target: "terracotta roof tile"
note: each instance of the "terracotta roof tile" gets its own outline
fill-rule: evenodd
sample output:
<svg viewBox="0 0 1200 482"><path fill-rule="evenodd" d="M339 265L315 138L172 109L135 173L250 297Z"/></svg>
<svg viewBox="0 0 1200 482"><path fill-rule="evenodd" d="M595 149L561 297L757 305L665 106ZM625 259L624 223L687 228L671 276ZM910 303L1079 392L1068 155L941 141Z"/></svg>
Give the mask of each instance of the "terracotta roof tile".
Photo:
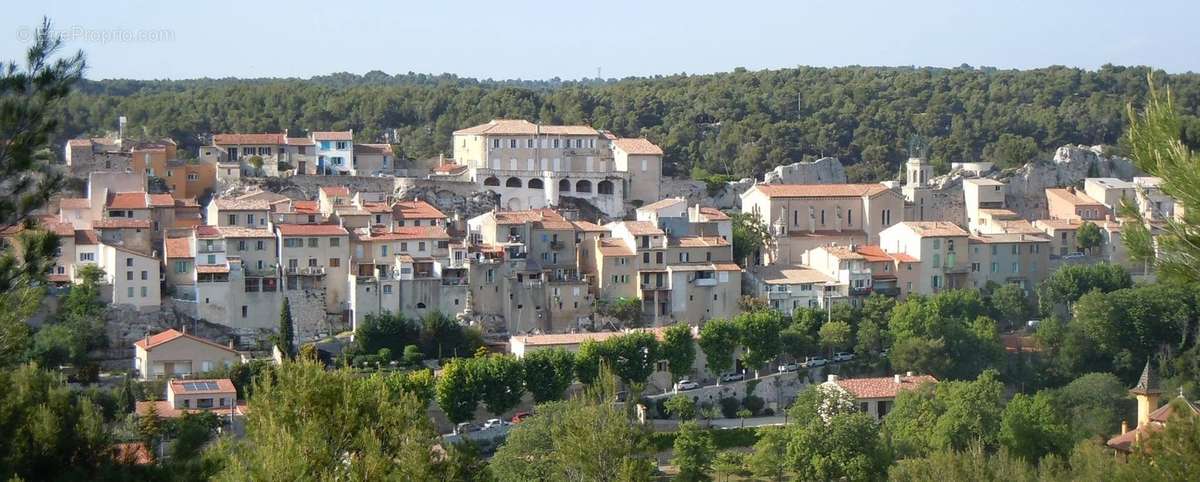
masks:
<svg viewBox="0 0 1200 482"><path fill-rule="evenodd" d="M1095 200L1083 192L1066 188L1047 188L1045 191L1047 197L1053 197L1073 205L1080 206L1086 206L1103 207L1103 204Z"/></svg>
<svg viewBox="0 0 1200 482"><path fill-rule="evenodd" d="M631 234L636 236L643 235L664 235L664 232L652 223L644 221L624 221L623 223Z"/></svg>
<svg viewBox="0 0 1200 482"><path fill-rule="evenodd" d="M797 265L795 266L770 266L757 269L755 273L757 277L767 284L772 285L809 284L824 283L834 281L833 278L818 271L807 267Z"/></svg>
<svg viewBox="0 0 1200 482"><path fill-rule="evenodd" d="M280 224L276 226L282 236L347 236L349 231L338 225L324 224Z"/></svg>
<svg viewBox="0 0 1200 482"><path fill-rule="evenodd" d="M75 243L77 246L84 245L98 245L100 241L97 233L93 230L75 230Z"/></svg>
<svg viewBox="0 0 1200 482"><path fill-rule="evenodd" d="M417 200L413 201L397 201L392 205L393 215L396 219L437 219L439 220L446 219L446 215L428 202Z"/></svg>
<svg viewBox="0 0 1200 482"><path fill-rule="evenodd" d="M645 211L647 212L660 210L666 208L687 202L685 198L679 197L676 198L667 198L645 205L636 209L639 211Z"/></svg>
<svg viewBox="0 0 1200 482"><path fill-rule="evenodd" d="M334 197L350 197L350 189L346 186L322 186L319 190L327 196Z"/></svg>
<svg viewBox="0 0 1200 482"><path fill-rule="evenodd" d="M98 229L149 229L152 224L151 220L147 219L113 218L106 218L98 220L92 222L93 228Z"/></svg>
<svg viewBox="0 0 1200 482"><path fill-rule="evenodd" d="M115 193L109 193L106 207L110 209L145 209L148 207L147 200L147 193L143 192L117 192Z"/></svg>
<svg viewBox="0 0 1200 482"><path fill-rule="evenodd" d="M392 155L392 149L390 144L354 144L354 153L359 154L388 155Z"/></svg>
<svg viewBox="0 0 1200 482"><path fill-rule="evenodd" d="M209 340L184 333L174 329L169 329L148 337L137 340L134 345L146 350L151 350L160 345L180 339L185 339L209 345L226 351L232 353L237 354L236 350Z"/></svg>
<svg viewBox="0 0 1200 482"><path fill-rule="evenodd" d="M610 231L606 228L597 224L584 220L575 220L570 222L575 226L575 228L583 232L607 232Z"/></svg>
<svg viewBox="0 0 1200 482"><path fill-rule="evenodd" d="M701 207L699 211L702 216L706 217L708 221L715 221L730 220L730 216L723 212L718 209L710 207Z"/></svg>
<svg viewBox="0 0 1200 482"><path fill-rule="evenodd" d="M165 257L169 259L174 258L192 258L190 246L190 238L186 237L181 237L179 238L166 238L164 241L164 245Z"/></svg>
<svg viewBox="0 0 1200 482"><path fill-rule="evenodd" d="M876 245L858 245L855 250L858 254L862 255L868 262L890 262L893 258L880 247Z"/></svg>
<svg viewBox="0 0 1200 482"><path fill-rule="evenodd" d="M449 239L449 236L444 227L424 226L419 227L410 226L396 227L390 231L384 230L372 231L368 234L364 232L355 231L360 240L368 241L391 240L422 240L429 239L434 240Z"/></svg>
<svg viewBox="0 0 1200 482"><path fill-rule="evenodd" d="M311 132L310 137L316 141L352 141L353 139L352 132L348 131L314 131L316 132Z"/></svg>
<svg viewBox="0 0 1200 482"><path fill-rule="evenodd" d="M296 138L289 137L285 139L286 145L296 145L309 146L315 144L313 140L306 137Z"/></svg>
<svg viewBox="0 0 1200 482"><path fill-rule="evenodd" d="M278 133L257 133L253 134L217 134L213 136L213 145L281 145L285 143L285 138L284 134Z"/></svg>
<svg viewBox="0 0 1200 482"><path fill-rule="evenodd" d="M602 256L634 256L634 251L623 243L619 241L606 239L600 241L598 250Z"/></svg>
<svg viewBox="0 0 1200 482"><path fill-rule="evenodd" d="M669 239L669 245L672 247L688 248L705 247L722 247L731 245L728 241L718 236L682 236Z"/></svg>
<svg viewBox="0 0 1200 482"><path fill-rule="evenodd" d="M219 198L212 201L216 203L217 210L232 211L268 211L270 207L269 202L264 199L241 199Z"/></svg>
<svg viewBox="0 0 1200 482"><path fill-rule="evenodd" d="M234 226L221 226L217 228L222 238L273 238L274 236L271 230L264 228L250 228Z"/></svg>
<svg viewBox="0 0 1200 482"><path fill-rule="evenodd" d="M538 125L522 119L495 119L487 123L455 131L453 135L533 135L537 133L545 135L590 135L599 136L600 132L590 126L576 125L567 126L559 125Z"/></svg>
<svg viewBox="0 0 1200 482"><path fill-rule="evenodd" d="M86 198L62 198L59 202L60 209L88 209L90 206L90 201Z"/></svg>
<svg viewBox="0 0 1200 482"><path fill-rule="evenodd" d="M151 207L173 207L177 205L175 198L169 193L165 193L161 194L148 194L148 205Z"/></svg>
<svg viewBox="0 0 1200 482"><path fill-rule="evenodd" d="M914 376L900 376L901 382L897 384L894 377L848 379L839 379L834 383L858 399L894 398L899 391L913 389L924 383L937 383L937 379L929 375L916 375Z"/></svg>
<svg viewBox="0 0 1200 482"><path fill-rule="evenodd" d="M635 155L656 155L660 156L664 154L661 148L648 140L644 138L619 138L612 141L612 144L628 154Z"/></svg>
<svg viewBox="0 0 1200 482"><path fill-rule="evenodd" d="M873 196L889 190L886 186L879 184L757 184L751 189L758 189L769 197L798 197L802 198L813 197L852 197Z"/></svg>
<svg viewBox="0 0 1200 482"><path fill-rule="evenodd" d="M909 228L920 237L968 236L970 234L955 223L942 221L906 221L898 224Z"/></svg>

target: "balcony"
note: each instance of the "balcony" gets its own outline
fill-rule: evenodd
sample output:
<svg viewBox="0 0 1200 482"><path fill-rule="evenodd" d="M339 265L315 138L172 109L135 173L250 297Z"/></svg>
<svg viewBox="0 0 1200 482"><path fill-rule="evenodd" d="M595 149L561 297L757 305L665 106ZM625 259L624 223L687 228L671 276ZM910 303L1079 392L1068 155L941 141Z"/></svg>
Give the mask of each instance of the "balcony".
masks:
<svg viewBox="0 0 1200 482"><path fill-rule="evenodd" d="M782 300L790 298L791 295L790 292L784 291L785 292L776 291L772 291L768 293L768 300Z"/></svg>
<svg viewBox="0 0 1200 482"><path fill-rule="evenodd" d="M306 276L322 276L326 274L325 267L305 267L300 269L300 274Z"/></svg>
<svg viewBox="0 0 1200 482"><path fill-rule="evenodd" d="M225 251L225 247L223 243L216 243L209 245L201 244L197 245L196 249L198 253L203 254L220 253Z"/></svg>
<svg viewBox="0 0 1200 482"><path fill-rule="evenodd" d="M697 278L692 281L696 286L705 287L712 287L717 285L717 278Z"/></svg>
<svg viewBox="0 0 1200 482"><path fill-rule="evenodd" d="M564 242L560 241L551 241L549 244L550 249L555 251L563 249L565 245Z"/></svg>
<svg viewBox="0 0 1200 482"><path fill-rule="evenodd" d="M851 287L849 290L849 294L853 296L865 296L869 295L872 291L872 287Z"/></svg>

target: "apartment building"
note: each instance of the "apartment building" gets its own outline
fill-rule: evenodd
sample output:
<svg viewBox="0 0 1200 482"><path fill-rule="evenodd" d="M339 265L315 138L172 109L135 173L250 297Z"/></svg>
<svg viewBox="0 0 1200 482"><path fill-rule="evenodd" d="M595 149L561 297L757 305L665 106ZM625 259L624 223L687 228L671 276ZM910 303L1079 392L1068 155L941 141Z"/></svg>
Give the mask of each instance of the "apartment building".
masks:
<svg viewBox="0 0 1200 482"><path fill-rule="evenodd" d="M352 168L355 175L393 175L397 173L398 166L390 144L354 144L353 149L353 155Z"/></svg>
<svg viewBox="0 0 1200 482"><path fill-rule="evenodd" d="M274 224L326 224L328 219L326 215L320 211L318 200L296 200L286 199L270 203L271 219Z"/></svg>
<svg viewBox="0 0 1200 482"><path fill-rule="evenodd" d="M279 251L278 256L286 281L285 290L323 290L328 313L344 313L350 309L348 302L350 259L349 232L341 226L326 224L275 224L276 241Z"/></svg>
<svg viewBox="0 0 1200 482"><path fill-rule="evenodd" d="M212 145L201 147L199 159L216 164L221 172L217 176L226 179L237 179L243 176L276 176L289 173L312 174L316 172L317 166L316 147L313 139L304 137L289 137L287 131L280 133L232 134L214 134Z"/></svg>
<svg viewBox="0 0 1200 482"><path fill-rule="evenodd" d="M1043 235L1017 234L988 234L971 236L969 240L971 275L972 287L982 289L990 285L1018 284L1029 293L1050 273L1051 240Z"/></svg>
<svg viewBox="0 0 1200 482"><path fill-rule="evenodd" d="M207 204L205 219L207 225L223 227L267 228L271 209L269 202L263 199L214 198Z"/></svg>
<svg viewBox="0 0 1200 482"><path fill-rule="evenodd" d="M416 227L425 226L446 226L448 218L445 214L429 203L421 200L415 200L411 201L395 201L392 205L392 212L391 217L397 227L412 226Z"/></svg>
<svg viewBox="0 0 1200 482"><path fill-rule="evenodd" d="M871 292L902 299L910 294L907 290L912 286L919 271L915 267L919 260L904 253L888 253L877 245L859 245L854 247L854 251L863 256L868 269L871 274Z"/></svg>
<svg viewBox="0 0 1200 482"><path fill-rule="evenodd" d="M989 178L963 179L963 191L967 221L967 227L970 232L979 232L981 222L980 218L982 213L995 213L1001 210L1007 211L1006 201L1007 187L1005 183Z"/></svg>
<svg viewBox="0 0 1200 482"><path fill-rule="evenodd" d="M177 418L186 413L212 412L219 417L241 417L245 415L245 406L238 403L236 390L231 380L227 379L174 379L167 383L165 400L137 402L135 410L139 416L150 415L150 406L154 404L154 413L160 418Z"/></svg>
<svg viewBox="0 0 1200 482"><path fill-rule="evenodd" d="M1084 194L1104 205L1110 214L1115 216L1119 211L1122 201L1126 201L1132 203L1136 202L1137 194L1137 186L1132 182L1114 178L1087 178L1084 182Z"/></svg>
<svg viewBox="0 0 1200 482"><path fill-rule="evenodd" d="M168 237L163 240L163 268L165 285L171 290L174 298L195 302L195 258L196 254L192 243L194 239L191 232L186 236Z"/></svg>
<svg viewBox="0 0 1200 482"><path fill-rule="evenodd" d="M323 131L311 132L309 137L315 145L316 155L316 175L351 175L355 173L353 163L354 157L353 130L349 131Z"/></svg>
<svg viewBox="0 0 1200 482"><path fill-rule="evenodd" d="M1152 222L1160 222L1173 219L1175 215L1175 201L1161 190L1162 179L1158 177L1134 177L1133 180L1138 208L1144 218Z"/></svg>
<svg viewBox="0 0 1200 482"><path fill-rule="evenodd" d="M881 184L831 184L813 185L757 184L741 195L742 212L757 215L774 235L774 245L754 255L753 265L780 263L787 265L802 264L804 253L819 246L833 243L841 245L876 244L882 231L902 221L905 202L901 194Z"/></svg>
<svg viewBox="0 0 1200 482"><path fill-rule="evenodd" d="M217 163L211 159L180 160L177 155L177 145L172 141L161 141L157 142L138 143L130 150L131 168L134 172L144 172L147 176L163 179L172 194L180 198L195 198L214 188L216 180Z"/></svg>
<svg viewBox="0 0 1200 482"><path fill-rule="evenodd" d="M448 268L455 267L450 254L450 238L444 227L436 226L417 226L394 227L379 226L370 228L358 228L350 232L351 253L350 298L354 326L363 321L367 315L385 312L398 313L413 319L420 318L431 312L456 315L465 309L466 289L461 272L455 272Z"/></svg>
<svg viewBox="0 0 1200 482"><path fill-rule="evenodd" d="M241 332L250 333L257 329L276 327L283 296L276 256L277 250L276 239L271 230L264 228L248 228L237 226L200 226L186 244L195 250L189 253L194 263L193 296L183 295L187 285L176 286L177 298L195 302L196 317L234 328ZM170 258L173 263L186 262L185 253L176 253L176 257ZM176 279L176 275L169 275L169 279Z"/></svg>
<svg viewBox="0 0 1200 482"><path fill-rule="evenodd" d="M97 247L97 264L105 273L105 283L112 287L111 296L111 304L129 304L138 307L157 307L161 304L159 259L147 253L133 251L123 247L101 243Z"/></svg>
<svg viewBox="0 0 1200 482"><path fill-rule="evenodd" d="M773 309L786 313L791 313L798 309L823 307L834 299L829 292L835 291L836 280L820 271L802 266L791 266L769 265L771 266L756 267L750 275L754 286L754 294L758 297L766 300Z"/></svg>
<svg viewBox="0 0 1200 482"><path fill-rule="evenodd" d="M908 282L901 288L904 293L932 294L947 289L957 289L970 287L970 266L968 240L969 233L954 223L934 221L907 221L898 223L880 233L880 247L887 253L908 255L917 261L910 265L914 268L913 281Z"/></svg>
<svg viewBox="0 0 1200 482"><path fill-rule="evenodd" d="M1077 219L1097 221L1105 219L1110 213L1106 206L1083 192L1079 192L1072 187L1064 188L1047 188L1045 192L1047 199L1048 214L1050 219Z"/></svg>
<svg viewBox="0 0 1200 482"><path fill-rule="evenodd" d="M501 195L501 206L512 211L558 206L560 195L584 199L608 215L617 216L624 214L624 203L635 199L644 202L657 201L661 179L661 150L644 140L614 143L615 137L586 126L541 125L522 120L493 120L487 123L455 131L453 137L454 160L467 168L467 178Z"/></svg>
<svg viewBox="0 0 1200 482"><path fill-rule="evenodd" d="M806 261L805 265L834 279L831 283L827 283L824 295L836 301L844 300L856 306L861 306L861 300L871 293L872 277L865 256L856 252L853 246L831 245L814 248L805 254Z"/></svg>
<svg viewBox="0 0 1200 482"><path fill-rule="evenodd" d="M1080 219L1043 219L1034 221L1033 225L1042 231L1050 240L1049 250L1051 258L1056 258L1076 253L1081 252L1077 239L1077 231L1084 221Z"/></svg>

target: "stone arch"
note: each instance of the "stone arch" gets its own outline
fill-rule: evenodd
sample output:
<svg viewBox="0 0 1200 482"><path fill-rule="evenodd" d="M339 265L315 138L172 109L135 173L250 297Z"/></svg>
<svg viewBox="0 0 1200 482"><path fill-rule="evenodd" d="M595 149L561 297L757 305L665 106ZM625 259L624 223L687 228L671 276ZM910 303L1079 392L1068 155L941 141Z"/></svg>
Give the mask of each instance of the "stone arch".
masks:
<svg viewBox="0 0 1200 482"><path fill-rule="evenodd" d="M612 182L608 180L603 180L597 183L596 189L598 194L608 194L610 195L614 193L614 187Z"/></svg>
<svg viewBox="0 0 1200 482"><path fill-rule="evenodd" d="M494 176L490 176L484 180L484 185L487 186L499 186L500 182L498 178Z"/></svg>
<svg viewBox="0 0 1200 482"><path fill-rule="evenodd" d="M505 187L518 188L522 187L523 183L519 178L515 177L509 177L505 183Z"/></svg>
<svg viewBox="0 0 1200 482"><path fill-rule="evenodd" d="M518 211L523 210L523 201L517 197L513 197L508 200L507 205L507 210L512 211Z"/></svg>
<svg viewBox="0 0 1200 482"><path fill-rule="evenodd" d="M537 178L533 178L528 181L527 187L533 189L544 189L544 183L541 179Z"/></svg>
<svg viewBox="0 0 1200 482"><path fill-rule="evenodd" d="M560 192L571 192L571 182L566 179L561 179L558 184Z"/></svg>
<svg viewBox="0 0 1200 482"><path fill-rule="evenodd" d="M592 189L591 182L585 179L586 180L581 180L576 183L576 192L585 193L591 193Z"/></svg>

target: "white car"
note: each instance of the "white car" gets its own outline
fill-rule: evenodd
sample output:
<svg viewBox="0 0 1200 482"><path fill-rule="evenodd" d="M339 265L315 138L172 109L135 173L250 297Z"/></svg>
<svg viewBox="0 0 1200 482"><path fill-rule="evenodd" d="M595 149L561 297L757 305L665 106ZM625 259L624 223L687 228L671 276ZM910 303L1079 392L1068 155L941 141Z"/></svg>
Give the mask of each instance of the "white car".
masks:
<svg viewBox="0 0 1200 482"><path fill-rule="evenodd" d="M676 383L675 387L677 391L682 391L693 390L699 388L700 384L696 382L689 380L684 379Z"/></svg>
<svg viewBox="0 0 1200 482"><path fill-rule="evenodd" d="M728 373L721 376L720 380L723 382L732 382L744 380L745 376L741 373Z"/></svg>
<svg viewBox="0 0 1200 482"><path fill-rule="evenodd" d="M852 360L856 357L853 353L845 352L838 352L833 355L832 362L843 362Z"/></svg>
<svg viewBox="0 0 1200 482"><path fill-rule="evenodd" d="M828 360L822 356L817 356L815 357L808 357L801 365L802 367L811 368L824 366L828 364Z"/></svg>
<svg viewBox="0 0 1200 482"><path fill-rule="evenodd" d="M801 363L795 362L785 364L778 366L778 371L781 373L792 372L797 371L802 367Z"/></svg>
<svg viewBox="0 0 1200 482"><path fill-rule="evenodd" d="M483 426L481 430L488 430L500 427L508 424L508 423L498 418L494 418L486 421Z"/></svg>

